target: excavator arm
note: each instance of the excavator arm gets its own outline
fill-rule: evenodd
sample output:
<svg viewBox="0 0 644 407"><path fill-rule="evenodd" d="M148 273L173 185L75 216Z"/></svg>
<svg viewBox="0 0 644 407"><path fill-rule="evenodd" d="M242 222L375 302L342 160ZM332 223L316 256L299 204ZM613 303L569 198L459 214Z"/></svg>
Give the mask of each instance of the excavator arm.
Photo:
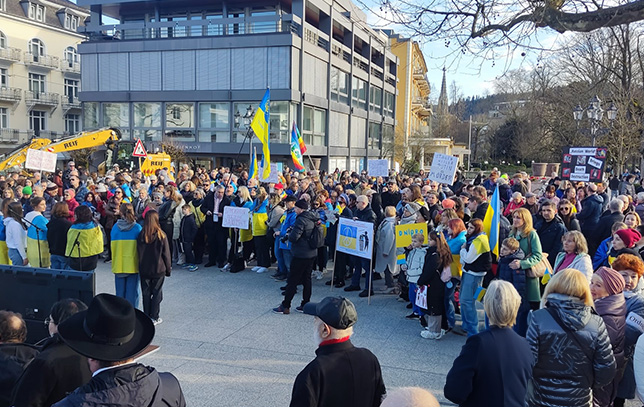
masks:
<svg viewBox="0 0 644 407"><path fill-rule="evenodd" d="M26 161L27 150L31 149L35 149L39 150L51 143L51 140L47 139L39 138L34 138L29 142L25 144L13 151L5 155L0 162L0 171L3 171L9 168L20 166Z"/></svg>
<svg viewBox="0 0 644 407"><path fill-rule="evenodd" d="M59 140L39 149L54 153L66 152L89 148L97 147L105 145L110 149L116 148L118 142L121 138L121 134L119 130L114 128L105 128L94 131L82 132L76 135Z"/></svg>

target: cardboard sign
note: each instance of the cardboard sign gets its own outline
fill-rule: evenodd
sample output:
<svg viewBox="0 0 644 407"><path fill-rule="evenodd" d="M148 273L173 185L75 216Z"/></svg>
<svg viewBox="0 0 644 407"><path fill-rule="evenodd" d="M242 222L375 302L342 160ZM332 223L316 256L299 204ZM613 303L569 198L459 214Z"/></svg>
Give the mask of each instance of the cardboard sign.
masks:
<svg viewBox="0 0 644 407"><path fill-rule="evenodd" d="M279 183L278 164L276 163L272 163L270 164L271 170L269 176L266 178L262 178L263 173L263 169L260 167L258 171L260 179L261 182L268 183Z"/></svg>
<svg viewBox="0 0 644 407"><path fill-rule="evenodd" d="M368 160L368 172L369 176L378 177L378 176L387 177L389 176L389 161L385 159L379 159L375 160Z"/></svg>
<svg viewBox="0 0 644 407"><path fill-rule="evenodd" d="M52 153L42 150L28 149L26 156L25 167L31 169L42 171L51 172L55 172L56 167L57 155L56 153Z"/></svg>
<svg viewBox="0 0 644 407"><path fill-rule="evenodd" d="M339 218L339 221L336 238L336 249L342 252L364 258L371 259L373 247L373 225L372 223L353 220L345 218Z"/></svg>
<svg viewBox="0 0 644 407"><path fill-rule="evenodd" d="M412 244L412 235L419 233L425 236L423 243L427 243L427 236L428 232L427 227L427 223L416 223L412 224L398 225L395 227L396 245L397 248L403 248Z"/></svg>
<svg viewBox="0 0 644 407"><path fill-rule="evenodd" d="M248 208L242 208L238 207L226 206L224 208L222 224L223 227L232 228L245 229L249 229L249 224L250 216Z"/></svg>
<svg viewBox="0 0 644 407"><path fill-rule="evenodd" d="M603 173L607 156L607 147L563 147L562 170L562 179L573 181L596 182L602 181L603 177Z"/></svg>
<svg viewBox="0 0 644 407"><path fill-rule="evenodd" d="M429 175L428 174L428 179L438 182L442 184L453 185L455 174L457 169L458 161L457 157L447 155L439 153L434 153Z"/></svg>

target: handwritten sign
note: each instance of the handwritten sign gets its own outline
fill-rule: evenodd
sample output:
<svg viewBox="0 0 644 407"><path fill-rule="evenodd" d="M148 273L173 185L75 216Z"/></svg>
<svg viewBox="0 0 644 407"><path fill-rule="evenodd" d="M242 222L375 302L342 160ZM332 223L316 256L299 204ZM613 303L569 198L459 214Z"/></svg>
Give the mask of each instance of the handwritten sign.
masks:
<svg viewBox="0 0 644 407"><path fill-rule="evenodd" d="M563 147L562 170L562 178L572 181L598 182L602 180L603 176L603 169L607 156L607 147Z"/></svg>
<svg viewBox="0 0 644 407"><path fill-rule="evenodd" d="M224 208L222 224L223 227L243 229L249 229L249 208L244 208L238 207L226 206Z"/></svg>
<svg viewBox="0 0 644 407"><path fill-rule="evenodd" d="M432 162L428 179L444 184L453 185L455 175L458 163L458 158L456 157L439 153L435 153Z"/></svg>
<svg viewBox="0 0 644 407"><path fill-rule="evenodd" d="M373 241L373 224L368 222L357 221L345 218L339 218L339 221L336 238L336 249L341 252L368 259L372 259Z"/></svg>
<svg viewBox="0 0 644 407"><path fill-rule="evenodd" d="M28 149L26 157L25 166L27 168L42 171L51 172L55 172L56 167L57 155L56 153L52 153L42 150Z"/></svg>
<svg viewBox="0 0 644 407"><path fill-rule="evenodd" d="M427 243L427 223L419 223L399 225L395 226L396 248L403 248L411 245L412 241L412 236L419 233L425 236L423 243Z"/></svg>
<svg viewBox="0 0 644 407"><path fill-rule="evenodd" d="M260 181L266 183L279 183L278 164L276 163L272 163L270 164L271 170L269 176L266 178L262 178L263 173L263 169L259 168Z"/></svg>
<svg viewBox="0 0 644 407"><path fill-rule="evenodd" d="M376 177L380 176L385 177L389 176L389 161L385 159L377 159L371 160L371 158L368 162L368 174L371 176Z"/></svg>

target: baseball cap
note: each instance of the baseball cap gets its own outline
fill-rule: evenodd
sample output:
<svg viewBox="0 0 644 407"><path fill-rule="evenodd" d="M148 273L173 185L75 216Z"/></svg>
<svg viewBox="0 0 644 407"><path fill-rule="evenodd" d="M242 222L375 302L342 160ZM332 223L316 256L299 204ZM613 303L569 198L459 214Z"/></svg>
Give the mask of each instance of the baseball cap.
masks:
<svg viewBox="0 0 644 407"><path fill-rule="evenodd" d="M353 303L349 300L343 297L327 297L318 303L309 302L303 306L303 313L319 317L326 324L336 329L344 330L354 325L357 321L357 312Z"/></svg>

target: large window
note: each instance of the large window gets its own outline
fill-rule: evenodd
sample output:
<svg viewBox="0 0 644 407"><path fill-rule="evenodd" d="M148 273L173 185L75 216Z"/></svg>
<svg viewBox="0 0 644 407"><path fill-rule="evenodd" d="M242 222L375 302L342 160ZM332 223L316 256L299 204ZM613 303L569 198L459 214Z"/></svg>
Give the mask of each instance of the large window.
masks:
<svg viewBox="0 0 644 407"><path fill-rule="evenodd" d="M77 80L65 79L64 82L64 92L65 98L68 103L73 103L74 99L78 97L79 81Z"/></svg>
<svg viewBox="0 0 644 407"><path fill-rule="evenodd" d="M240 102L236 103L233 103L233 137L231 141L240 143L243 142L255 113L259 106L259 103L255 102Z"/></svg>
<svg viewBox="0 0 644 407"><path fill-rule="evenodd" d="M161 103L133 103L134 119L134 138L140 138L145 141L161 141Z"/></svg>
<svg viewBox="0 0 644 407"><path fill-rule="evenodd" d="M394 152L394 126L392 125L383 124L382 133L382 156L386 158L393 158Z"/></svg>
<svg viewBox="0 0 644 407"><path fill-rule="evenodd" d="M33 92L36 95L45 92L45 75L32 73L29 73L29 91Z"/></svg>
<svg viewBox="0 0 644 407"><path fill-rule="evenodd" d="M395 96L393 93L385 91L384 105L384 109L383 114L388 117L394 117L394 106Z"/></svg>
<svg viewBox="0 0 644 407"><path fill-rule="evenodd" d="M64 116L65 126L65 131L69 134L74 134L80 132L80 115L74 114L68 114Z"/></svg>
<svg viewBox="0 0 644 407"><path fill-rule="evenodd" d="M382 110L382 89L371 85L370 90L370 100L369 105L370 111L381 114Z"/></svg>
<svg viewBox="0 0 644 407"><path fill-rule="evenodd" d="M103 121L103 126L108 127L112 127L120 129L124 140L129 140L130 115L129 103L102 103ZM86 128L90 128L93 126L86 126Z"/></svg>
<svg viewBox="0 0 644 407"><path fill-rule="evenodd" d="M349 74L333 66L331 68L331 100L344 104L348 104L349 98L350 87L349 78Z"/></svg>
<svg viewBox="0 0 644 407"><path fill-rule="evenodd" d="M165 136L173 140L182 141L195 141L194 124L194 104L166 103L166 114L165 121L166 125Z"/></svg>
<svg viewBox="0 0 644 407"><path fill-rule="evenodd" d="M381 123L369 122L368 147L372 149L380 149L381 131Z"/></svg>
<svg viewBox="0 0 644 407"><path fill-rule="evenodd" d="M79 63L79 57L77 52L75 48L71 47L67 47L64 52L64 59L68 65L69 67L73 67L75 63Z"/></svg>
<svg viewBox="0 0 644 407"><path fill-rule="evenodd" d="M34 135L39 136L41 131L46 129L46 120L47 112L43 111L32 110L29 114L29 118L30 128L34 133Z"/></svg>
<svg viewBox="0 0 644 407"><path fill-rule="evenodd" d="M33 39L31 40L30 40L28 45L29 49L29 51L32 55L34 61L38 61L38 58L44 56L45 54L45 48L44 44L41 40L37 39Z"/></svg>
<svg viewBox="0 0 644 407"><path fill-rule="evenodd" d="M352 84L352 107L358 107L362 109L367 110L367 83L364 81L356 77L353 77Z"/></svg>
<svg viewBox="0 0 644 407"><path fill-rule="evenodd" d="M307 145L325 146L326 132L326 111L306 106L305 106L303 111L302 130L303 139Z"/></svg>
<svg viewBox="0 0 644 407"><path fill-rule="evenodd" d="M278 143L288 143L290 132L289 111L290 103L286 101L277 101L270 104L270 141Z"/></svg>
<svg viewBox="0 0 644 407"><path fill-rule="evenodd" d="M91 130L99 128L99 104L95 102L84 102L83 105L83 113L84 115L83 120L83 124L85 129Z"/></svg>
<svg viewBox="0 0 644 407"><path fill-rule="evenodd" d="M199 103L199 126L198 141L211 143L218 142L230 142L230 103Z"/></svg>
<svg viewBox="0 0 644 407"><path fill-rule="evenodd" d="M9 119L8 108L2 107L0 107L0 129L5 129L9 127Z"/></svg>

